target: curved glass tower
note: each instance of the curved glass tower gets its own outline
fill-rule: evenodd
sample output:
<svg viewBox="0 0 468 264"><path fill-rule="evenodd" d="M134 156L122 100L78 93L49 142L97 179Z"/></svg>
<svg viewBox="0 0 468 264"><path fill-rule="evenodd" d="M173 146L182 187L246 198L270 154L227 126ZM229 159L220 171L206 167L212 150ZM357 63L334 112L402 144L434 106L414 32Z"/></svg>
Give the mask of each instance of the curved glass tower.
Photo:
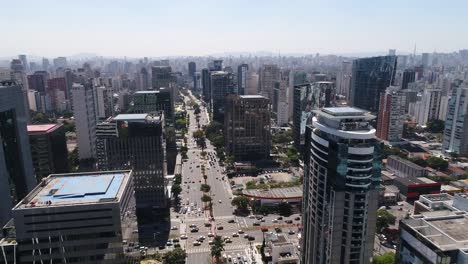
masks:
<svg viewBox="0 0 468 264"><path fill-rule="evenodd" d="M303 228L302 238L303 242L302 263L370 263L373 251L376 215L381 164L380 153L381 144L375 140L375 129L368 123L375 117L360 109L348 107L332 107L314 111L317 115L313 119L313 125L306 128L306 135L304 169Z"/></svg>

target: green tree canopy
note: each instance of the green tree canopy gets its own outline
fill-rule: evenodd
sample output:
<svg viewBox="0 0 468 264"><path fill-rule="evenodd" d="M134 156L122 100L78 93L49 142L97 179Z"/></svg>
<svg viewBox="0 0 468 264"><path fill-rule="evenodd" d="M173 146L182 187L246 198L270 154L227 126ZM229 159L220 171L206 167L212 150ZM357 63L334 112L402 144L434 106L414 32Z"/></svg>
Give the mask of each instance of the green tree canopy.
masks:
<svg viewBox="0 0 468 264"><path fill-rule="evenodd" d="M278 204L278 211L280 215L285 216L290 216L292 212L292 208L290 204L288 202L284 201L283 201Z"/></svg>
<svg viewBox="0 0 468 264"><path fill-rule="evenodd" d="M238 210L242 211L246 211L248 208L249 202L250 202L248 197L241 195L243 196L238 196L232 199L231 203L232 205L237 207Z"/></svg>
<svg viewBox="0 0 468 264"><path fill-rule="evenodd" d="M394 224L395 224L396 220L396 217L385 209L381 209L377 211L377 220L376 222L377 232L381 233L384 229L389 227L389 225Z"/></svg>
<svg viewBox="0 0 468 264"><path fill-rule="evenodd" d="M392 252L388 252L384 254L379 256L374 256L373 259L372 264L394 264L395 262L395 253Z"/></svg>
<svg viewBox="0 0 468 264"><path fill-rule="evenodd" d="M220 263L220 259L221 255L224 250L224 242L221 236L216 236L213 241L213 244L211 248L211 256L214 257L215 257L216 261L217 264Z"/></svg>
<svg viewBox="0 0 468 264"><path fill-rule="evenodd" d="M171 190L172 194L176 197L178 197L182 190L181 186L178 184L173 184L171 188Z"/></svg>
<svg viewBox="0 0 468 264"><path fill-rule="evenodd" d="M207 184L202 184L200 188L201 191L205 192L209 192L211 190L211 186Z"/></svg>
<svg viewBox="0 0 468 264"><path fill-rule="evenodd" d="M442 120L433 119L433 120L428 121L426 125L426 129L428 132L435 133L441 133L444 131L445 125L444 121Z"/></svg>
<svg viewBox="0 0 468 264"><path fill-rule="evenodd" d="M204 194L201 198L202 201L205 202L211 202L212 200L212 198L208 195Z"/></svg>
<svg viewBox="0 0 468 264"><path fill-rule="evenodd" d="M426 160L428 166L432 168L440 170L444 170L448 168L448 161L445 160L441 158L432 156Z"/></svg>
<svg viewBox="0 0 468 264"><path fill-rule="evenodd" d="M163 258L163 263L166 264L185 264L185 260L187 256L186 251L180 248L175 248L175 249L166 253Z"/></svg>

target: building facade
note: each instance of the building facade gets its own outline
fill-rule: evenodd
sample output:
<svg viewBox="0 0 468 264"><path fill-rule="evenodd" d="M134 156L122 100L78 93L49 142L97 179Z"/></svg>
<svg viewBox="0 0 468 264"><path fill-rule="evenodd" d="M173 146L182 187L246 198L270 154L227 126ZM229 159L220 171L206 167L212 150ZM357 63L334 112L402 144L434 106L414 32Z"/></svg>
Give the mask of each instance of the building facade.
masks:
<svg viewBox="0 0 468 264"><path fill-rule="evenodd" d="M379 102L380 94L384 92L386 88L392 85L395 78L396 67L397 63L397 56L380 56L382 57L377 57L358 59L353 61L352 72L352 79L350 93L350 99L351 105L377 114L379 110Z"/></svg>
<svg viewBox="0 0 468 264"><path fill-rule="evenodd" d="M62 124L45 124L41 125L28 125L27 128L31 150L32 159L35 173L37 180L39 181L43 178L51 174L61 173L65 173L69 171L68 162L68 152L66 143L65 130Z"/></svg>
<svg viewBox="0 0 468 264"><path fill-rule="evenodd" d="M378 205L378 188L380 184L381 162L381 144L375 140L375 129L371 127L369 123L374 117L365 111L349 107L333 107L315 111L317 116L313 118L313 126L308 126L306 133L306 145L304 161L304 190L302 227L302 263L318 264L325 263L348 263L355 264L370 263L373 254L376 219L376 213Z"/></svg>
<svg viewBox="0 0 468 264"><path fill-rule="evenodd" d="M270 106L269 99L258 95L229 95L226 99L226 113L224 125L225 129L226 152L234 157L236 161L247 161L264 160L269 159L271 144L270 119Z"/></svg>
<svg viewBox="0 0 468 264"><path fill-rule="evenodd" d="M211 72L210 77L211 85L210 83L211 93L211 107L213 115L213 120L223 123L224 119L225 99L226 95L234 93L234 78L233 74L223 71L214 71L216 72Z"/></svg>
<svg viewBox="0 0 468 264"><path fill-rule="evenodd" d="M172 81L172 68L169 66L153 66L152 69L152 86L154 90L158 90L161 88L170 88Z"/></svg>
<svg viewBox="0 0 468 264"><path fill-rule="evenodd" d="M27 122L23 98L23 92L21 86L11 81L2 81L0 84L0 189L0 224L4 225L11 217L11 209L14 204L26 196L34 187L36 183L32 161L28 136L27 131Z"/></svg>
<svg viewBox="0 0 468 264"><path fill-rule="evenodd" d="M448 102L447 115L445 121L444 138L442 148L443 152L448 153L455 153L462 156L468 157L468 88L465 84L461 84L452 90L452 95Z"/></svg>
<svg viewBox="0 0 468 264"><path fill-rule="evenodd" d="M170 91L166 88L155 91L139 91L134 94L133 99L133 104L132 113L137 113L141 114L146 113L152 113L162 111L164 111L166 121L173 121L174 115L174 106L172 97Z"/></svg>
<svg viewBox="0 0 468 264"><path fill-rule="evenodd" d="M98 124L97 133L97 163L100 171L127 169L132 169L134 177L136 205L138 217L152 214L152 209L165 208L167 192L164 177L166 174L166 161L164 135L164 115L162 112L155 114L121 114L116 116ZM145 222L143 218L139 218L139 222Z"/></svg>
<svg viewBox="0 0 468 264"><path fill-rule="evenodd" d="M129 223L126 217L130 207L130 202L133 198L133 184L131 171L111 171L105 172L62 174L51 175L43 179L40 184L19 203L12 209L16 232L17 250L17 263L108 263L123 263L123 249L122 242L123 226Z"/></svg>
<svg viewBox="0 0 468 264"><path fill-rule="evenodd" d="M262 95L270 99L274 98L273 97L273 92L275 85L275 83L279 81L280 79L280 70L278 66L274 64L265 64L267 65L263 65L261 69L260 68L259 81L260 91Z"/></svg>
<svg viewBox="0 0 468 264"><path fill-rule="evenodd" d="M396 144L400 142L403 134L404 117L405 113L406 98L405 94L401 92L396 90L392 90L393 87L389 87L385 93L381 94L380 99L380 105L378 114L378 118L376 134L377 137L386 141L390 142L390 144Z"/></svg>
<svg viewBox="0 0 468 264"><path fill-rule="evenodd" d="M244 95L246 94L247 86L247 81L249 72L249 68L248 64L241 64L238 66L237 73L237 94L240 95Z"/></svg>
<svg viewBox="0 0 468 264"><path fill-rule="evenodd" d="M196 63L194 62L189 62L188 65L188 73L189 77L193 78L195 76L196 68Z"/></svg>
<svg viewBox="0 0 468 264"><path fill-rule="evenodd" d="M92 83L86 82L82 84L73 83L72 90L72 97L73 113L75 118L75 122L77 138L77 143L79 159L88 159L97 157L95 148L96 140L96 125L97 121L96 100L96 92Z"/></svg>

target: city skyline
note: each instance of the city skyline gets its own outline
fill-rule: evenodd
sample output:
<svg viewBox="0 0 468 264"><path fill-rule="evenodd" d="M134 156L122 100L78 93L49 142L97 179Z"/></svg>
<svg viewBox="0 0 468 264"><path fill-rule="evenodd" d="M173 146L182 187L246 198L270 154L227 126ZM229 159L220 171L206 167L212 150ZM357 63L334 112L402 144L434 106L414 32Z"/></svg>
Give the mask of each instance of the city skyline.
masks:
<svg viewBox="0 0 468 264"><path fill-rule="evenodd" d="M49 57L68 56L84 52L116 57L199 56L223 53L250 53L265 51L275 54L350 54L364 52L384 52L391 48L403 53L412 53L415 46L417 52L451 52L468 47L468 38L460 33L467 21L462 11L468 9L468 3L445 4L437 1L413 1L408 3L401 0L384 3L376 3L366 0L350 3L342 1L312 1L276 2L258 1L254 2L240 1L235 5L210 1L197 2L177 1L165 2L157 1L149 3L139 0L130 2L86 1L73 2L47 1L39 3L29 2L27 7L23 1L2 3L3 12L0 23L8 25L10 30L9 41L5 42L0 49L0 57L24 54Z"/></svg>

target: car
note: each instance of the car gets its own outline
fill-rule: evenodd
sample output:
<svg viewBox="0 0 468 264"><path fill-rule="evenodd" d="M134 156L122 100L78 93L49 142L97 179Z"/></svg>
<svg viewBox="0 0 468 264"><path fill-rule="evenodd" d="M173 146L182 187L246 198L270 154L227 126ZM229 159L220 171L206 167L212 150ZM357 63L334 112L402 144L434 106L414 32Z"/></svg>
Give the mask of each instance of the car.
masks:
<svg viewBox="0 0 468 264"><path fill-rule="evenodd" d="M207 238L204 236L199 236L200 241L201 240L205 240Z"/></svg>
<svg viewBox="0 0 468 264"><path fill-rule="evenodd" d="M208 243L209 245L213 245L214 244L213 240L209 240Z"/></svg>
<svg viewBox="0 0 468 264"><path fill-rule="evenodd" d="M195 233L199 231L199 229L197 228L192 228L191 231L191 233Z"/></svg>
<svg viewBox="0 0 468 264"><path fill-rule="evenodd" d="M283 220L283 216L282 218L281 216L276 219L278 220Z"/></svg>
<svg viewBox="0 0 468 264"><path fill-rule="evenodd" d="M234 234L233 232L232 237L239 237L239 234L235 233Z"/></svg>
<svg viewBox="0 0 468 264"><path fill-rule="evenodd" d="M219 226L218 225L217 230L223 230L224 229L223 226Z"/></svg>
<svg viewBox="0 0 468 264"><path fill-rule="evenodd" d="M194 224L190 224L189 228L190 227L191 228L195 228L198 227Z"/></svg>
<svg viewBox="0 0 468 264"><path fill-rule="evenodd" d="M260 226L260 222L255 222L254 221L253 226Z"/></svg>
<svg viewBox="0 0 468 264"><path fill-rule="evenodd" d="M177 248L182 246L178 243L176 243L175 245L174 243L174 248Z"/></svg>
<svg viewBox="0 0 468 264"><path fill-rule="evenodd" d="M206 235L209 237L214 237L214 234L210 232Z"/></svg>
<svg viewBox="0 0 468 264"><path fill-rule="evenodd" d="M171 242L175 243L179 243L179 239L175 238L171 240L173 241Z"/></svg>
<svg viewBox="0 0 468 264"><path fill-rule="evenodd" d="M261 222L265 222L265 219L264 218L259 221Z"/></svg>
<svg viewBox="0 0 468 264"><path fill-rule="evenodd" d="M278 220L277 219L273 219L272 222L273 223L278 223Z"/></svg>
<svg viewBox="0 0 468 264"><path fill-rule="evenodd" d="M297 218L293 218L295 219L293 220L300 221L300 217L295 217Z"/></svg>
<svg viewBox="0 0 468 264"><path fill-rule="evenodd" d="M289 220L285 220L285 223L291 224L294 222L292 220L288 219Z"/></svg>
<svg viewBox="0 0 468 264"><path fill-rule="evenodd" d="M168 241L166 244L166 246L172 246L174 244L172 242Z"/></svg>
<svg viewBox="0 0 468 264"><path fill-rule="evenodd" d="M281 233L282 232L281 228L277 227L275 229L276 233Z"/></svg>
<svg viewBox="0 0 468 264"><path fill-rule="evenodd" d="M268 232L268 228L262 228L261 231L264 232Z"/></svg>
<svg viewBox="0 0 468 264"><path fill-rule="evenodd" d="M249 235L248 234L244 234L244 238L249 238Z"/></svg>
<svg viewBox="0 0 468 264"><path fill-rule="evenodd" d="M252 215L247 216L251 219L256 218L254 217L256 216Z"/></svg>
<svg viewBox="0 0 468 264"><path fill-rule="evenodd" d="M236 233L240 234L244 234L244 231L242 230L238 230L238 232Z"/></svg>
<svg viewBox="0 0 468 264"><path fill-rule="evenodd" d="M173 226L172 225L171 230L178 230L177 226Z"/></svg>
<svg viewBox="0 0 468 264"><path fill-rule="evenodd" d="M222 200L218 200L218 203L222 203Z"/></svg>
<svg viewBox="0 0 468 264"><path fill-rule="evenodd" d="M231 219L227 221L229 222L227 223L233 223L237 222L233 219Z"/></svg>
<svg viewBox="0 0 468 264"><path fill-rule="evenodd" d="M296 234L295 233L295 231L290 229L288 233L290 235Z"/></svg>
<svg viewBox="0 0 468 264"><path fill-rule="evenodd" d="M203 225L206 227L211 227L211 223L208 222Z"/></svg>
<svg viewBox="0 0 468 264"><path fill-rule="evenodd" d="M184 240L188 239L188 236L184 234L180 236L180 239Z"/></svg>
<svg viewBox="0 0 468 264"><path fill-rule="evenodd" d="M232 243L232 240L231 239L227 239L226 241L225 239L225 243Z"/></svg>
<svg viewBox="0 0 468 264"><path fill-rule="evenodd" d="M196 241L194 241L193 244L193 246L199 246L202 244L200 242Z"/></svg>
<svg viewBox="0 0 468 264"><path fill-rule="evenodd" d="M165 245L161 245L157 248L161 250L164 249L165 249Z"/></svg>
<svg viewBox="0 0 468 264"><path fill-rule="evenodd" d="M255 240L255 237L251 236L250 237L249 235L248 240L251 241Z"/></svg>

